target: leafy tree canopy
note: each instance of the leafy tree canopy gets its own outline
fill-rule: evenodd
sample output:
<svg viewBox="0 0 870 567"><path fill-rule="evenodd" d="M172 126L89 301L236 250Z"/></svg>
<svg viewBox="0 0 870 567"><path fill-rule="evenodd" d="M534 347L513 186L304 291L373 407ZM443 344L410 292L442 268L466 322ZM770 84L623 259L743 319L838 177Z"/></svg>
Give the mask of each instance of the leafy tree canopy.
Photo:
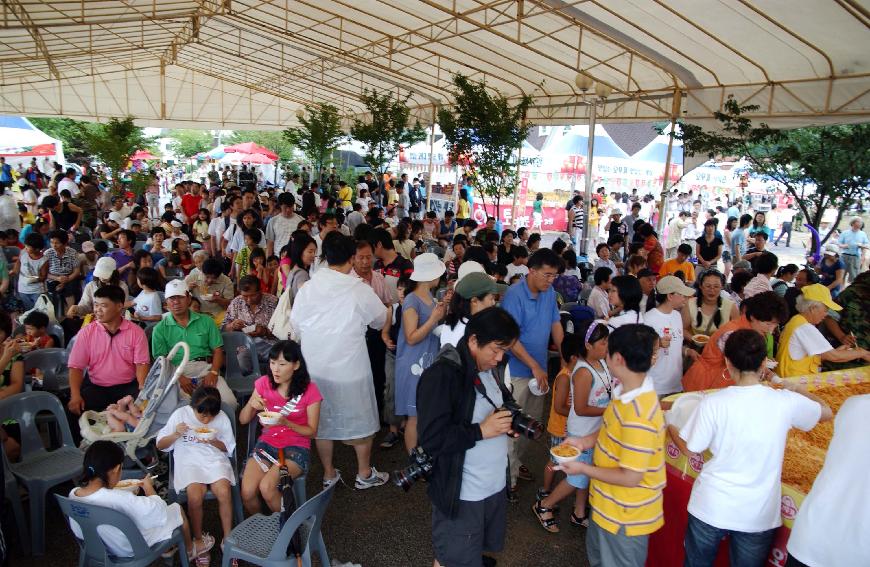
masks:
<svg viewBox="0 0 870 567"><path fill-rule="evenodd" d="M82 123L80 129L84 148L87 153L95 157L109 167L112 173L113 186L116 192L121 190L121 175L128 165L130 156L138 150L147 148L153 144L153 140L144 135L142 128L135 126L133 117L128 116L124 119L112 118L106 123Z"/></svg>
<svg viewBox="0 0 870 567"><path fill-rule="evenodd" d="M191 158L197 154L208 151L214 147L214 141L212 133L206 130L180 129L172 129L165 136L174 140L169 144L169 149L180 158Z"/></svg>
<svg viewBox="0 0 870 567"><path fill-rule="evenodd" d="M314 166L315 171L321 171L324 165L330 162L334 152L346 137L341 128L339 115L337 107L327 104L317 106L306 105L304 114L299 118L300 126L296 127L289 127L283 131L282 136L288 146L298 148Z"/></svg>
<svg viewBox="0 0 870 567"><path fill-rule="evenodd" d="M28 120L36 127L50 136L60 140L63 144L64 155L69 162L79 162L89 157L85 149L81 131L82 125L87 123L67 118L55 118L29 117Z"/></svg>
<svg viewBox="0 0 870 567"><path fill-rule="evenodd" d="M450 160L455 163L468 162L471 171L470 182L482 197L488 197L495 206L497 213L501 198L513 194L519 184L518 165L529 160L520 160L518 152L532 125L523 120L533 100L529 95L524 96L513 106L504 95L487 87L485 83L471 80L458 73L453 79L455 87L453 109L441 109L438 114L439 124L450 146L449 153Z"/></svg>
<svg viewBox="0 0 870 567"><path fill-rule="evenodd" d="M744 156L750 165L751 174L768 177L781 183L794 198L808 223L818 230L825 209L832 207L838 211L833 228L837 227L843 214L859 200L867 198L870 184L870 124L841 125L803 128L791 130L776 130L763 123L756 127L745 114L759 109L757 105L740 105L732 96L725 101L724 111L713 114L722 127L718 131L708 131L697 125L683 124L673 137L682 140L685 155L703 154L711 158L718 156ZM810 192L812 184L816 189Z"/></svg>
<svg viewBox="0 0 870 567"><path fill-rule="evenodd" d="M404 98L395 98L389 91L380 96L375 90L365 90L361 98L371 119L367 121L354 119L350 132L352 137L364 145L366 149L365 160L368 165L382 175L398 153L401 146L409 146L426 139L426 130L417 122L409 129L410 110L406 104L410 94Z"/></svg>

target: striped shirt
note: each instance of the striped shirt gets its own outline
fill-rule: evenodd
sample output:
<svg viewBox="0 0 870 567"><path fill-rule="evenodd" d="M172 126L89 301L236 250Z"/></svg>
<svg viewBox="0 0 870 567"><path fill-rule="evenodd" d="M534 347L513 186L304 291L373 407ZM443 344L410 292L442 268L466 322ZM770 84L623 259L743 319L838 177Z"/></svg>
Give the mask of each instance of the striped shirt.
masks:
<svg viewBox="0 0 870 567"><path fill-rule="evenodd" d="M590 487L590 502L592 509L592 520L605 530L615 534L623 526L627 536L638 536L653 533L664 524L663 513L662 492L666 482L664 465L665 427L663 416L651 377L646 377L641 387L624 394L620 385L615 388L612 401L603 414L603 424L596 442L593 462L596 467L614 468L619 467L644 473L640 484L635 487L618 486L592 479Z"/></svg>

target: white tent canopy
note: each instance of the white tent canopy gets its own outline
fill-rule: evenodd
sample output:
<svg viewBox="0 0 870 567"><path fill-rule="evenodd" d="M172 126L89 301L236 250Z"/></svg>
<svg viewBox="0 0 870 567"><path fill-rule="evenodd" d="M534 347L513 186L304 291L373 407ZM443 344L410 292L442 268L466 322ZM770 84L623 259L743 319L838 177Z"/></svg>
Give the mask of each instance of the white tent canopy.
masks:
<svg viewBox="0 0 870 567"><path fill-rule="evenodd" d="M668 0L279 0L267 1L102 0L98 2L4 1L0 65L0 112L28 115L57 115L96 120L132 114L142 125L214 128L280 128L296 122L295 111L304 104L332 103L347 118L364 112L358 96L365 89L389 90L406 96L423 124L431 122L433 107L451 101L451 74L460 72L482 80L510 96L533 95L535 104L528 117L536 124L585 123L594 94L607 95L597 117L604 121L660 121L675 115L690 120L709 120L730 94L741 102L760 105L757 118L778 126L870 120L870 14L863 0ZM580 76L595 82L586 95L578 86Z"/></svg>
<svg viewBox="0 0 870 567"><path fill-rule="evenodd" d="M63 143L38 129L26 118L13 116L0 116L0 155L4 156L7 163L17 167L20 163L26 168L34 157L43 171L51 171L51 162L55 161L61 164L65 163L63 148ZM46 151L33 153L33 148L43 146Z"/></svg>

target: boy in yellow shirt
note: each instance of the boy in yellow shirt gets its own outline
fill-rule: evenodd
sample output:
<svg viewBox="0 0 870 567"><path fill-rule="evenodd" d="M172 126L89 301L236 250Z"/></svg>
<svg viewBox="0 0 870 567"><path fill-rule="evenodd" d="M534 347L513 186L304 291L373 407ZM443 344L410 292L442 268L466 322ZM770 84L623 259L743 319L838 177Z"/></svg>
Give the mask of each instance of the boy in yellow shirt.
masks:
<svg viewBox="0 0 870 567"><path fill-rule="evenodd" d="M695 281L695 270L694 265L687 260L691 256L692 250L690 245L684 243L679 245L676 258L666 260L662 265L659 272L659 277L663 277L669 275L674 275L677 271L682 271L684 276L684 282L690 284Z"/></svg>
<svg viewBox="0 0 870 567"><path fill-rule="evenodd" d="M609 336L607 364L611 372L622 384L614 388L612 399L603 416L602 427L595 437L569 438L568 442L582 449L595 446L593 465L575 461L555 467L571 475L582 474L591 478L590 492L591 518L586 536L588 558L591 567L643 567L646 560L649 535L663 526L662 492L665 485L664 453L665 435L664 419L652 381L646 374L652 366L654 353L659 346L659 337L652 328L645 325L628 324L618 328Z"/></svg>

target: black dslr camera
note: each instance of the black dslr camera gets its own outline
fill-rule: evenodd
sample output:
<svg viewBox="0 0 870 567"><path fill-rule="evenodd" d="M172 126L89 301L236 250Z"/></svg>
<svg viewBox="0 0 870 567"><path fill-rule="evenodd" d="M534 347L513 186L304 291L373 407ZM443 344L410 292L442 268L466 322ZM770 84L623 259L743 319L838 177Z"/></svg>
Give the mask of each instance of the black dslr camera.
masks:
<svg viewBox="0 0 870 567"><path fill-rule="evenodd" d="M543 433L544 429L543 424L529 415L524 413L521 407L515 403L510 403L502 407L499 411L510 411L512 420L511 423L511 428L518 436L522 436L531 439L539 439Z"/></svg>
<svg viewBox="0 0 870 567"><path fill-rule="evenodd" d="M395 484L407 492L411 488L412 484L421 478L428 478L434 466L432 457L426 453L422 446L416 446L411 452L409 456L411 465L402 470L393 472L393 479Z"/></svg>

